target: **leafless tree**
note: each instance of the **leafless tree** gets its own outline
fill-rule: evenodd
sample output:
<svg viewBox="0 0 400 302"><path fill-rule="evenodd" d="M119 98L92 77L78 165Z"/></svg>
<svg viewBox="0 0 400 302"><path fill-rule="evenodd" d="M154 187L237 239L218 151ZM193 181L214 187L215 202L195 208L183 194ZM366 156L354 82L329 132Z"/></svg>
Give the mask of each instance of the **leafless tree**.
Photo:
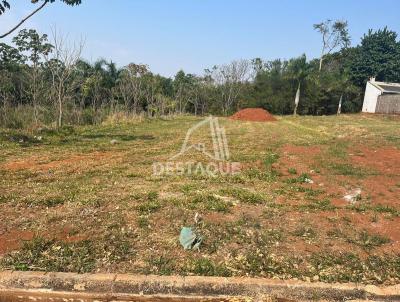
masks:
<svg viewBox="0 0 400 302"><path fill-rule="evenodd" d="M214 66L212 70L206 70L206 72L211 74L215 84L219 86L223 112L225 116L236 101L240 93L243 86L242 84L247 81L251 78L251 63L247 60L243 60L232 61L231 63L219 66Z"/></svg>
<svg viewBox="0 0 400 302"><path fill-rule="evenodd" d="M319 71L321 71L322 67L323 60L325 55L330 54L334 50L340 47L346 47L350 46L350 37L348 31L348 21L342 21L338 20L333 22L333 21L329 19L325 21L318 24L313 25L314 29L321 33L322 37L322 47L319 66Z"/></svg>
<svg viewBox="0 0 400 302"><path fill-rule="evenodd" d="M84 41L80 39L79 44L75 42L71 43L67 40L67 36L60 33L54 28L52 31L52 43L54 47L53 52L48 56L46 56L46 61L51 74L52 80L51 98L57 108L58 115L57 122L58 127L61 127L63 122L63 111L66 100L77 84L75 81L73 86L71 79L77 63L80 58L84 45Z"/></svg>

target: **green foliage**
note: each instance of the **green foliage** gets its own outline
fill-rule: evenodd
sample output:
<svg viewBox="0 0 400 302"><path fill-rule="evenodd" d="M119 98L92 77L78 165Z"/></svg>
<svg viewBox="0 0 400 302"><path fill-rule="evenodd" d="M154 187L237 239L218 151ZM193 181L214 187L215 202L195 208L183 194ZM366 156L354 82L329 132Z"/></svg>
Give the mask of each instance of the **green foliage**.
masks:
<svg viewBox="0 0 400 302"><path fill-rule="evenodd" d="M0 42L0 89L1 93L0 114L0 125L7 127L22 128L54 123L60 115L59 124L97 124L103 122L110 115L145 115L150 118L180 113L202 114L228 114L243 107L262 107L274 114L292 114L295 106L294 101L297 90L300 94L300 101L296 111L300 114L324 115L337 113L339 100L342 100L342 112L357 112L361 109L365 81L372 76L384 81L400 81L400 48L396 33L386 28L375 32L371 31L363 37L361 45L350 48L346 21L328 21L314 25L321 34L333 37L330 45L325 45L323 57L324 68L319 71L320 59L307 60L306 55L286 60L263 61L260 57L250 61L240 60L207 69L202 76L186 73L182 70L177 73L174 78L168 78L152 73L147 65L131 63L119 69L114 62L101 59L92 64L80 59L70 66L56 57L49 60L48 55L54 55L54 48L47 40L47 35L40 35L34 30L21 30L13 40L13 46ZM53 70L64 73L62 82L54 80ZM265 163L268 169L275 159L272 154L268 154ZM65 5L80 5L80 0L64 0ZM9 2L2 0L3 13ZM250 69L253 69L254 78L250 76ZM61 94L60 99L55 96Z"/></svg>
<svg viewBox="0 0 400 302"><path fill-rule="evenodd" d="M397 33L386 28L386 27L382 30L374 31L371 30L362 38L361 45L349 52L347 63L352 81L359 86L364 86L367 80L371 77L376 77L378 81L400 82L400 43L397 39Z"/></svg>
<svg viewBox="0 0 400 302"><path fill-rule="evenodd" d="M0 3L0 15L4 14L6 10L7 9L11 9L10 2L9 0L1 0ZM75 6L73 5L78 5L82 3L82 0L62 0L60 1L68 5ZM49 3L53 3L57 0L42 0ZM31 0L32 3L36 3L41 2L38 0Z"/></svg>

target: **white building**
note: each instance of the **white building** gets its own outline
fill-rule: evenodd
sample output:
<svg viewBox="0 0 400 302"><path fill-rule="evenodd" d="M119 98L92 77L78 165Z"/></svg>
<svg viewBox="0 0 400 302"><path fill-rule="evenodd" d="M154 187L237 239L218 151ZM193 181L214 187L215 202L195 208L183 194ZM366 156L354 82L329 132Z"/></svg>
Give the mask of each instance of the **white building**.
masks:
<svg viewBox="0 0 400 302"><path fill-rule="evenodd" d="M372 78L367 83L366 87L362 112L371 113L398 114L400 114L400 84L396 83L392 83L380 82L374 80L376 79Z"/></svg>

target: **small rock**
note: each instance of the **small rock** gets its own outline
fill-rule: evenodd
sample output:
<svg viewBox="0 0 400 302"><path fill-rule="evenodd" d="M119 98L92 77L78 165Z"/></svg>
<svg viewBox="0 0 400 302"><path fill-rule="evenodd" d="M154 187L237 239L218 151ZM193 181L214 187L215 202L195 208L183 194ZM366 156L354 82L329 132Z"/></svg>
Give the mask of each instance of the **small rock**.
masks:
<svg viewBox="0 0 400 302"><path fill-rule="evenodd" d="M359 188L353 190L344 196L343 199L350 203L355 203L355 202L360 200L361 198L361 194L362 190Z"/></svg>
<svg viewBox="0 0 400 302"><path fill-rule="evenodd" d="M320 276L317 275L313 276L313 281L319 281L319 277Z"/></svg>
<svg viewBox="0 0 400 302"><path fill-rule="evenodd" d="M113 145L114 145L118 143L118 141L114 139L109 142Z"/></svg>
<svg viewBox="0 0 400 302"><path fill-rule="evenodd" d="M194 219L195 223L198 224L202 219L202 218L199 213L196 212Z"/></svg>
<svg viewBox="0 0 400 302"><path fill-rule="evenodd" d="M307 183L312 184L314 183L314 181L308 178L306 178L303 180Z"/></svg>

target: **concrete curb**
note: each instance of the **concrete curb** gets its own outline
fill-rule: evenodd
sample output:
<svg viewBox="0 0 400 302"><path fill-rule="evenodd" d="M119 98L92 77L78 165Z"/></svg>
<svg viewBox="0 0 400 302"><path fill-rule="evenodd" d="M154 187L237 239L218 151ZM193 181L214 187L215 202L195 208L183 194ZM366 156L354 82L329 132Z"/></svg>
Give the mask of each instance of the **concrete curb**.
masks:
<svg viewBox="0 0 400 302"><path fill-rule="evenodd" d="M141 276L122 274L82 274L4 271L0 273L0 302L10 300L3 300L13 292L27 292L31 294L61 294L65 296L79 296L80 301L94 301L81 298L96 295L96 301L144 301L147 296L152 301L203 301L207 299L220 301L236 297L251 297L255 301L274 301L270 298L278 298L277 301L346 301L351 300L400 301L400 285L385 287L379 287L371 285L343 284L310 283L290 280L286 281L254 278L223 278L219 277ZM115 297L123 297L123 300L110 300L110 296ZM129 297L137 297L133 300L129 300ZM51 301L38 299L37 301Z"/></svg>

